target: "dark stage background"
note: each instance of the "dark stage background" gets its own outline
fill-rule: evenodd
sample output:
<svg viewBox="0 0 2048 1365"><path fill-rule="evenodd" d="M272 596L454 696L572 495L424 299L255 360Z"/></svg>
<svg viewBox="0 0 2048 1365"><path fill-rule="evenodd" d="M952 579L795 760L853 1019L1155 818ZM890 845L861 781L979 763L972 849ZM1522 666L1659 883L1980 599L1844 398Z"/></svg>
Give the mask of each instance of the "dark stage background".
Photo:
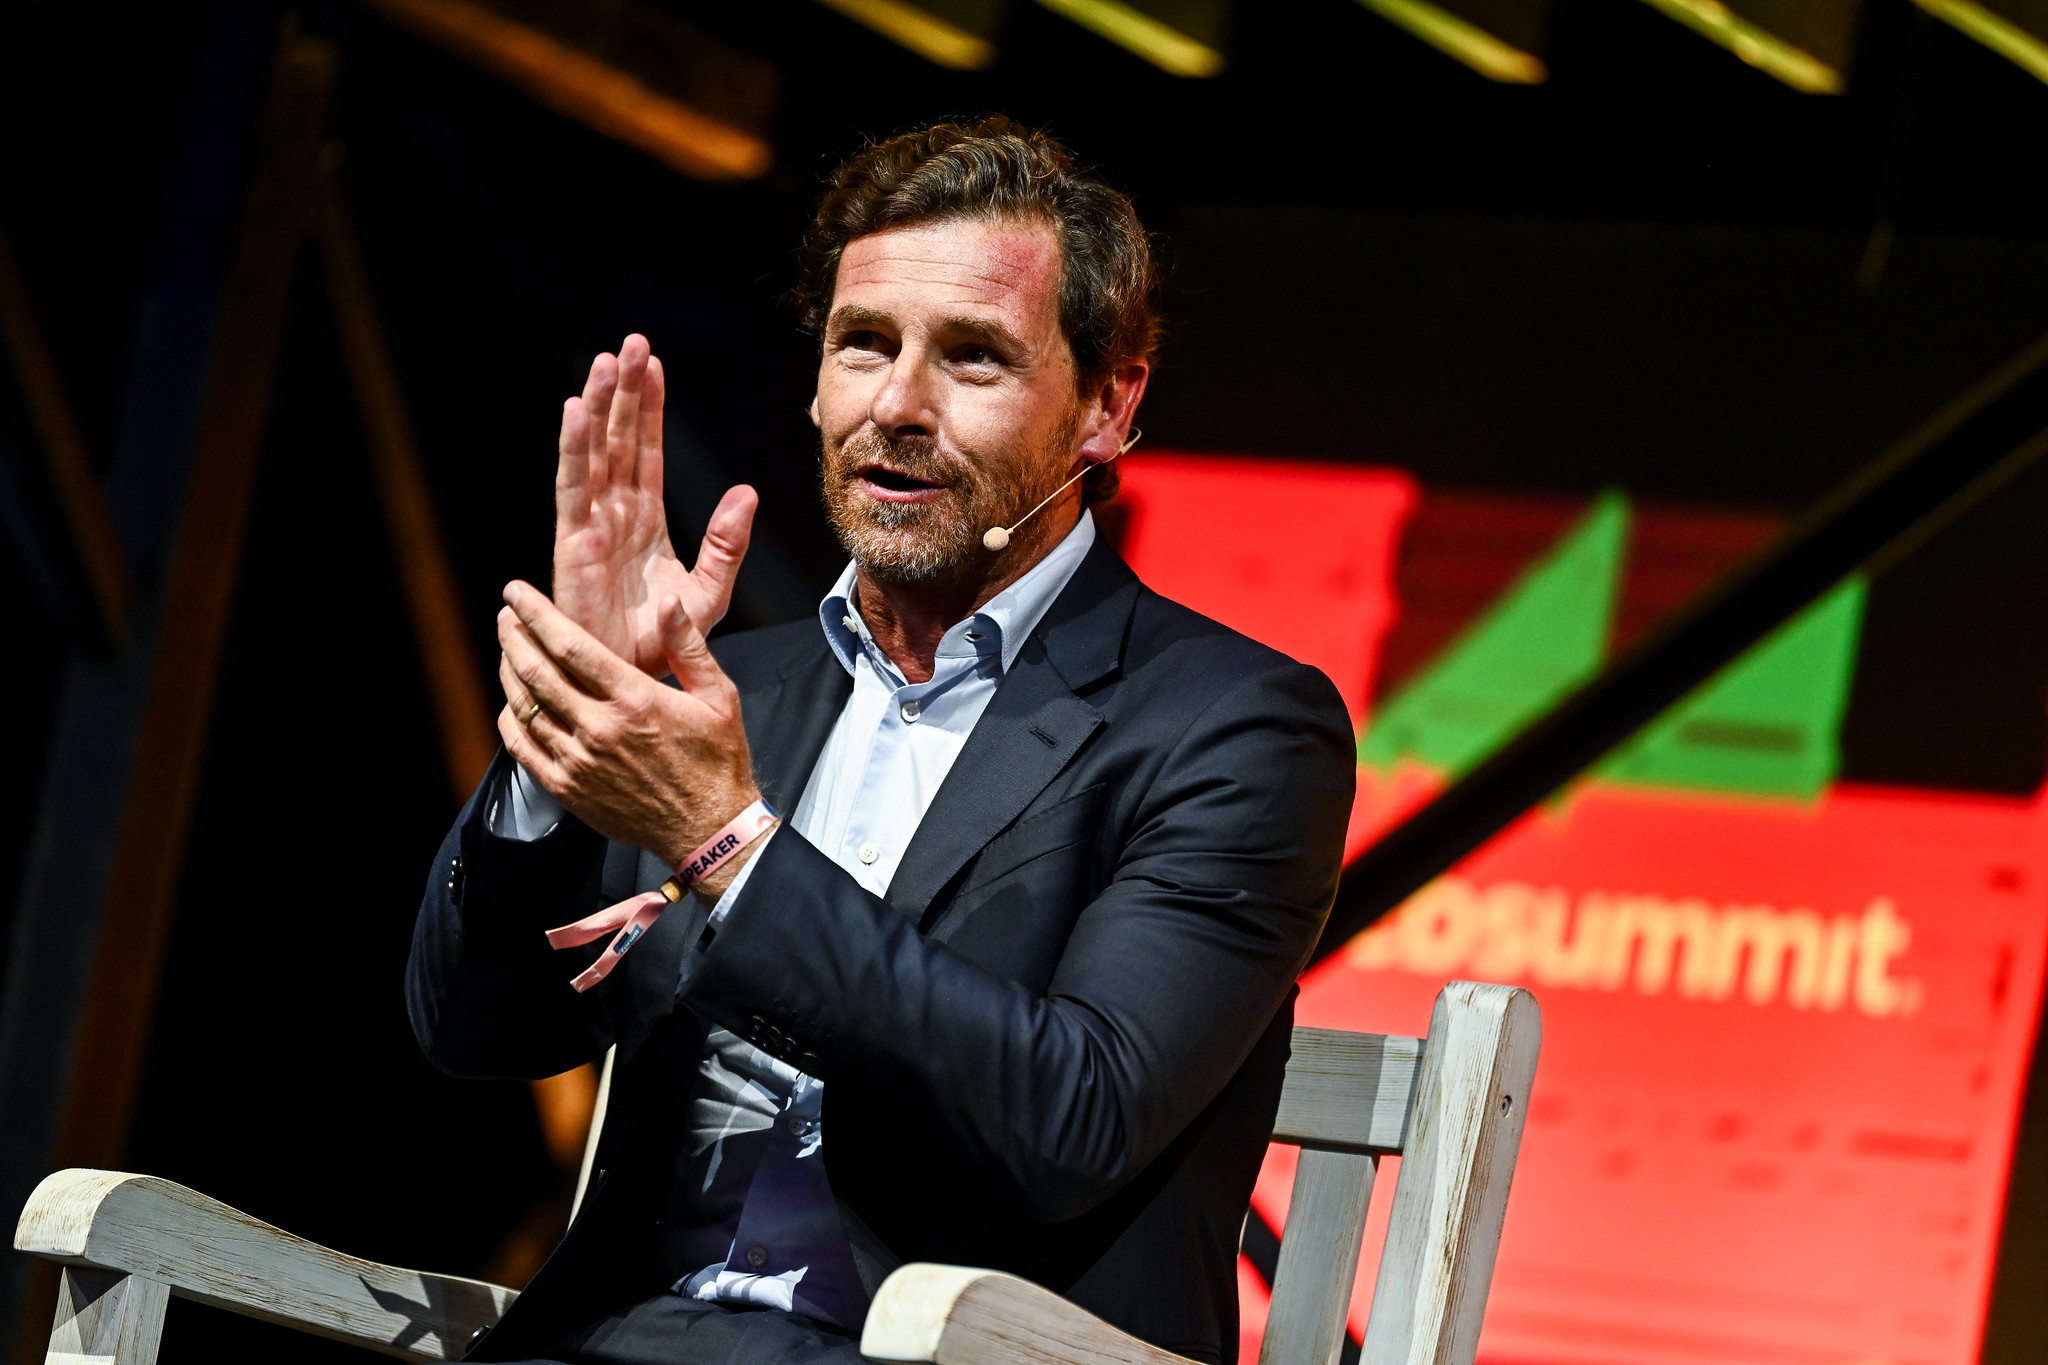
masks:
<svg viewBox="0 0 2048 1365"><path fill-rule="evenodd" d="M1028 3L1011 11L1001 61L987 73L945 73L808 0L688 4L670 8L775 67L774 171L741 185L690 181L348 4L304 6L297 22L336 40L342 60L330 127L475 640L484 642L505 579L546 576L555 416L594 352L644 330L672 375L672 440L699 483L754 482L781 576L764 567L748 624L806 613L839 561L817 508L809 422L811 350L778 300L819 176L863 139L937 115L998 109L1051 128L1128 189L1168 244L1170 338L1142 420L1153 447L1400 464L1428 485L1582 499L1611 484L1651 502L1792 513L2048 326L2048 86L1898 0L1869 0L1847 95L1797 95L1634 0L1561 0L1545 87L1492 86L1345 0L1280 0L1239 6L1223 77L1178 81ZM508 1237L561 1189L526 1087L442 1078L417 1056L402 1012L401 972L424 867L452 812L430 705L317 268L299 268L126 1168L171 1176L323 1243L379 1259L469 1274L505 1267ZM188 188L181 149L200 97L254 99L208 77L240 31L268 41L281 12L267 7L39 3L0 16L0 213L92 458L109 459L173 201ZM2011 794L2038 788L2048 750L2048 470L2036 468L1876 581L1844 741L1846 778ZM35 826L68 638L11 541L4 555L9 738L0 812L0 888L17 885ZM1985 1359L2037 1360L2048 1330L2048 1076L2029 1095ZM170 1313L165 1360L324 1359L343 1350L178 1303ZM1881 276L1859 282L1875 224L1895 233ZM8 445L28 449L18 408L6 409Z"/></svg>

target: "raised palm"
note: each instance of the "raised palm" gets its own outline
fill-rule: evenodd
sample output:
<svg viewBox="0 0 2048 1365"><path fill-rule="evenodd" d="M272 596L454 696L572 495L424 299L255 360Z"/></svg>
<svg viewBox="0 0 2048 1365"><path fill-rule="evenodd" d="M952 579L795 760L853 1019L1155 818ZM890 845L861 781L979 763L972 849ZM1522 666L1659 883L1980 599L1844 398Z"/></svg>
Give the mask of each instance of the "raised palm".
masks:
<svg viewBox="0 0 2048 1365"><path fill-rule="evenodd" d="M666 602L679 599L699 629L708 633L727 611L735 578L748 544L758 497L744 484L728 490L712 515L694 565L686 571L671 543L663 502L662 412L664 397L663 371L643 335L627 337L617 358L605 353L594 360L583 395L566 401L560 435L552 595L557 606L617 654L657 678L668 672L661 613Z"/></svg>

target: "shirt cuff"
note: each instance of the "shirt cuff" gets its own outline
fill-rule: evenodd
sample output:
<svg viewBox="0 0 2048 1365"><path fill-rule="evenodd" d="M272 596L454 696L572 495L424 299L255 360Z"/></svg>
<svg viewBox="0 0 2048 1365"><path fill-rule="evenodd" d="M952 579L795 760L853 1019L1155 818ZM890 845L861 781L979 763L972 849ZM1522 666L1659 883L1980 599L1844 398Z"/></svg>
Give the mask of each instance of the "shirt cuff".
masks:
<svg viewBox="0 0 2048 1365"><path fill-rule="evenodd" d="M562 804L542 787L522 766L515 762L509 765L509 776L501 779L500 789L491 800L486 823L488 832L497 837L519 842L534 842L549 834L559 823L566 812Z"/></svg>
<svg viewBox="0 0 2048 1365"><path fill-rule="evenodd" d="M728 888L714 905L708 915L707 926L715 932L723 923L746 884L767 845L775 835L777 829L772 829L753 845L753 854L735 875Z"/></svg>

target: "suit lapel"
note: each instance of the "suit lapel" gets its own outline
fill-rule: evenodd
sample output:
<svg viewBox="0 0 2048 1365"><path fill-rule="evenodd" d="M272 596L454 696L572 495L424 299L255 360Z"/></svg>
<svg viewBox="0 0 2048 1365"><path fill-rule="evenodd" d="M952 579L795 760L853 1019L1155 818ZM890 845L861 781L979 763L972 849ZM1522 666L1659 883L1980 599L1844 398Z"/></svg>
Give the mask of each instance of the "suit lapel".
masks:
<svg viewBox="0 0 2048 1365"><path fill-rule="evenodd" d="M1115 669L1138 586L1135 576L1108 545L1099 539L1004 677L918 827L891 882L887 900L912 918L922 921L939 891L983 846L1010 825L1071 760L1104 718L1075 692Z"/></svg>
<svg viewBox="0 0 2048 1365"><path fill-rule="evenodd" d="M807 632L800 647L793 649L776 681L754 692L742 692L742 713L758 784L772 807L787 820L794 812L814 766L851 691L851 680L819 631Z"/></svg>

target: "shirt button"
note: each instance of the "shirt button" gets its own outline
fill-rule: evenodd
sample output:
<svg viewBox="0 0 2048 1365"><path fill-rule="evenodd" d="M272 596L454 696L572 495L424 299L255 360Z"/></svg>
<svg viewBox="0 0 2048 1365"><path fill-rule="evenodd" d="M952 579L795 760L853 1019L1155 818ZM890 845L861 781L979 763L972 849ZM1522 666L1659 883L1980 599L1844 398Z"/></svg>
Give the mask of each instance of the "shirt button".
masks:
<svg viewBox="0 0 2048 1365"><path fill-rule="evenodd" d="M871 865L879 859L879 851L875 844L868 843L862 845L857 852L857 856L860 862L865 865Z"/></svg>
<svg viewBox="0 0 2048 1365"><path fill-rule="evenodd" d="M745 1260L750 1267L758 1270L765 1265L768 1259L768 1251L759 1245L748 1249L745 1255Z"/></svg>
<svg viewBox="0 0 2048 1365"><path fill-rule="evenodd" d="M913 699L905 701L900 708L902 719L907 722L914 722L918 720L923 709L921 701Z"/></svg>
<svg viewBox="0 0 2048 1365"><path fill-rule="evenodd" d="M859 624L857 619L850 613L843 618L843 623L849 631L859 634Z"/></svg>
<svg viewBox="0 0 2048 1365"><path fill-rule="evenodd" d="M788 1122L788 1129L792 1134L801 1138L809 1136L812 1126L809 1120L800 1116L792 1116Z"/></svg>

